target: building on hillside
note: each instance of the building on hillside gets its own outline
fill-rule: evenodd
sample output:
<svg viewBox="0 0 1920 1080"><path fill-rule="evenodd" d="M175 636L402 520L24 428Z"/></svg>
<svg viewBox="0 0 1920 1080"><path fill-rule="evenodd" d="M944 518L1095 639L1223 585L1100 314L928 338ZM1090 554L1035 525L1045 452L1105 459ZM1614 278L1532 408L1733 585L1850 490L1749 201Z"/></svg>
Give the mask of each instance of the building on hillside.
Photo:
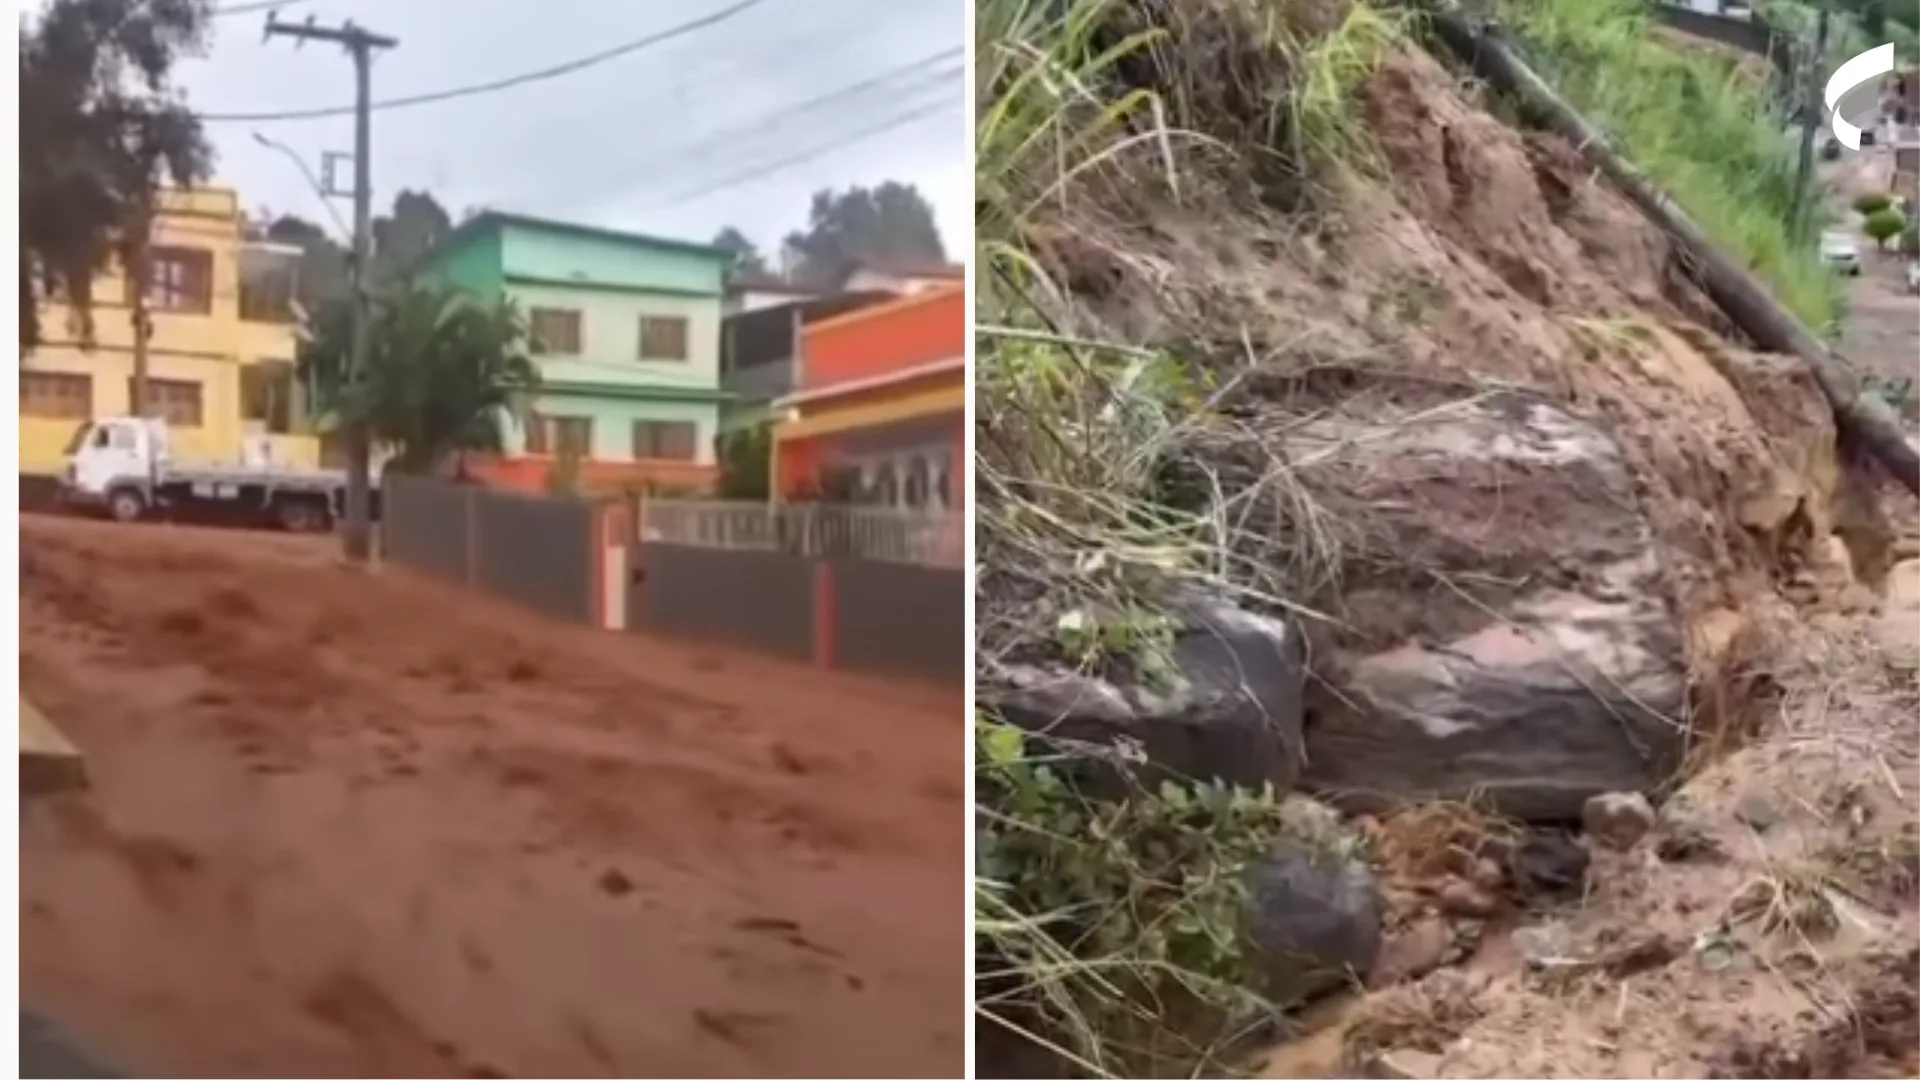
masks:
<svg viewBox="0 0 1920 1080"><path fill-rule="evenodd" d="M722 385L729 395L722 414L721 431L725 434L772 422L776 417L774 402L792 393L797 386L799 357L803 335L809 326L859 308L895 299L892 292L844 293L792 300L777 305L761 306L723 319L721 355Z"/></svg>
<svg viewBox="0 0 1920 1080"><path fill-rule="evenodd" d="M963 285L965 270L961 264L928 262L917 263L882 259L863 259L855 264L840 283L839 292L889 292L899 295L912 295L926 291Z"/></svg>
<svg viewBox="0 0 1920 1080"><path fill-rule="evenodd" d="M153 232L146 297L151 320L148 340L149 410L168 421L174 453L184 460L208 463L276 462L312 466L318 455L295 370L294 309L299 249L249 240L236 192L225 189L163 190ZM70 309L62 303L46 303L39 313L43 342L22 360L20 377L21 469L25 477L50 481L63 470L66 448L81 422L130 413L133 368L132 283L117 265L97 276L92 285L93 344L82 345Z"/></svg>
<svg viewBox="0 0 1920 1080"><path fill-rule="evenodd" d="M722 313L728 317L814 298L821 295L821 290L774 274L754 272L730 274Z"/></svg>
<svg viewBox="0 0 1920 1080"><path fill-rule="evenodd" d="M774 426L773 489L778 498L794 501L822 498L904 510L957 511L964 506L965 412L965 358L968 329L964 289L951 286L864 307L802 327L796 389L774 405L781 415Z"/></svg>
<svg viewBox="0 0 1920 1080"><path fill-rule="evenodd" d="M537 491L545 487L557 458L575 456L582 485L598 489L647 485L685 489L707 489L716 479L714 445L724 393L719 386L719 340L729 252L705 245L499 212L484 212L462 224L426 255L422 270L484 298L509 297L530 321L530 350L543 378L527 424L509 422L504 457L475 466L478 476L503 486Z"/></svg>

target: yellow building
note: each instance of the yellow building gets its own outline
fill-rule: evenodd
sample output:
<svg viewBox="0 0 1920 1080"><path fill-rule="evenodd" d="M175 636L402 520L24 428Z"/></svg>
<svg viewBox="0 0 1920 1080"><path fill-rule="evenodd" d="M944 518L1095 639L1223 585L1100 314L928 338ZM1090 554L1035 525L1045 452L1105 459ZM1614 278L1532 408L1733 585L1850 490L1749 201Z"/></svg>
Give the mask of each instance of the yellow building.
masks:
<svg viewBox="0 0 1920 1080"><path fill-rule="evenodd" d="M149 409L169 422L174 455L185 463L240 463L250 438L277 462L311 466L317 459L317 443L308 430L294 365L295 345L292 309L299 249L248 241L235 191L208 188L165 192L154 232L147 294L153 331L148 341ZM92 294L94 345L83 350L69 309L60 303L42 306L42 344L21 361L21 472L46 477L61 471L65 450L79 424L89 419L129 415L133 366L130 283L117 266L95 278Z"/></svg>

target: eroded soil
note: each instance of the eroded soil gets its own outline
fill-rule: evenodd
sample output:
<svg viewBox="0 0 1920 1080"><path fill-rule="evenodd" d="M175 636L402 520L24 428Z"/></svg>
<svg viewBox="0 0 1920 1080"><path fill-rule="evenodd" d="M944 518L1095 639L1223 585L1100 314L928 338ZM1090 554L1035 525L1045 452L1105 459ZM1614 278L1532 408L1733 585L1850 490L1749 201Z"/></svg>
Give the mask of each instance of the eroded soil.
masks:
<svg viewBox="0 0 1920 1080"><path fill-rule="evenodd" d="M94 790L30 808L22 834L22 979L25 996L136 1075L475 1076L954 1076L963 1069L963 719L959 695L835 675L725 649L572 628L389 567L360 573L336 564L332 545L278 536L28 518L22 524L22 678L24 689L88 754Z"/></svg>

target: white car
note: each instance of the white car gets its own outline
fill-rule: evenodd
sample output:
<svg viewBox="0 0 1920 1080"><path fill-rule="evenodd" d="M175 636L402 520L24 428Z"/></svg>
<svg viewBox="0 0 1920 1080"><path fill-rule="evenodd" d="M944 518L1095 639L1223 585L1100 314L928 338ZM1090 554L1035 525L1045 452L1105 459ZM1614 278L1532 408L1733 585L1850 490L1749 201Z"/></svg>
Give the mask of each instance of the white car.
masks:
<svg viewBox="0 0 1920 1080"><path fill-rule="evenodd" d="M1861 260L1857 241L1848 233L1836 230L1828 230L1822 234L1820 252L1823 262L1836 271L1847 276L1858 276L1861 271Z"/></svg>
<svg viewBox="0 0 1920 1080"><path fill-rule="evenodd" d="M1920 258L1907 261L1905 275L1906 289L1911 294L1920 295Z"/></svg>

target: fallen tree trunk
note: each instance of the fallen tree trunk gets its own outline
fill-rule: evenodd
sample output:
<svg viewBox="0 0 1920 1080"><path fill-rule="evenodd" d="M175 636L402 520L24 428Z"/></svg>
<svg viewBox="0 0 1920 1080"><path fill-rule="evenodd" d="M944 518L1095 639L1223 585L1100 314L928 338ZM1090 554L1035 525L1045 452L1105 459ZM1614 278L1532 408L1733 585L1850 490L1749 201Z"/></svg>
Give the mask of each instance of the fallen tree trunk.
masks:
<svg viewBox="0 0 1920 1080"><path fill-rule="evenodd" d="M1483 79L1536 114L1550 128L1570 141L1691 258L1699 281L1716 305L1762 350L1793 354L1807 362L1835 417L1837 427L1912 492L1920 497L1920 452L1906 438L1890 405L1862 389L1859 379L1742 265L1724 253L1688 215L1647 177L1615 151L1603 133L1563 99L1497 36L1477 28L1459 14L1436 5L1427 9L1435 35Z"/></svg>

